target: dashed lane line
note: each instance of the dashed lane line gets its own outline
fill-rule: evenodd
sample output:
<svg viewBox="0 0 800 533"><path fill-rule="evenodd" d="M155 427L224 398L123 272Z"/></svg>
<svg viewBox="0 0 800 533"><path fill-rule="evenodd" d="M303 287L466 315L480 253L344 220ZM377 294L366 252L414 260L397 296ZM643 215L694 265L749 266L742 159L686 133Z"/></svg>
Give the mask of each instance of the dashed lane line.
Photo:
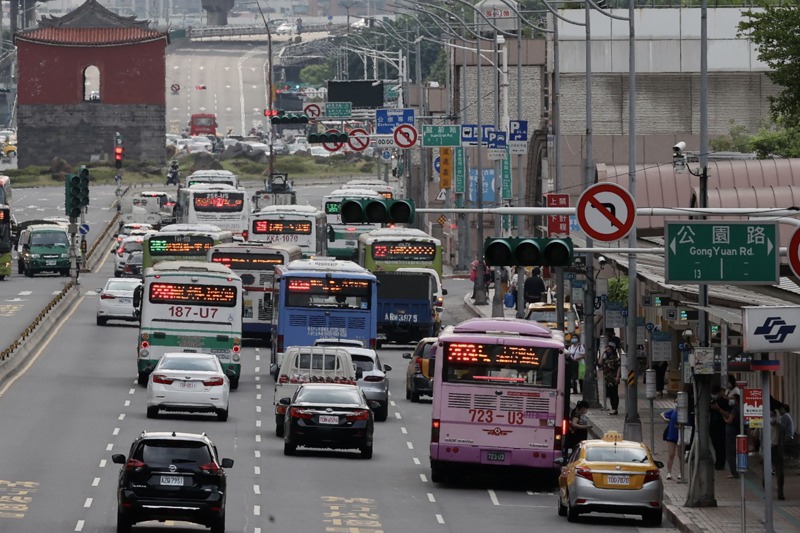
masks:
<svg viewBox="0 0 800 533"><path fill-rule="evenodd" d="M102 458L99 464L99 468L105 468L107 465L107 460Z"/></svg>
<svg viewBox="0 0 800 533"><path fill-rule="evenodd" d="M93 500L93 498L89 497L85 499L84 508L90 508L92 504Z"/></svg>
<svg viewBox="0 0 800 533"><path fill-rule="evenodd" d="M401 433L404 434L408 434L407 428L405 427L401 427L400 430L401 428Z"/></svg>
<svg viewBox="0 0 800 533"><path fill-rule="evenodd" d="M428 481L426 475L421 473L420 475L419 473L420 478L423 483L427 483Z"/></svg>
<svg viewBox="0 0 800 533"><path fill-rule="evenodd" d="M416 457L414 457L413 460L414 464L419 466L421 463L420 459Z"/></svg>
<svg viewBox="0 0 800 533"><path fill-rule="evenodd" d="M433 494L434 493L427 493L427 495L429 502L434 503L436 503L436 500Z"/></svg>
<svg viewBox="0 0 800 533"><path fill-rule="evenodd" d="M440 514L436 514L436 519L439 524L445 524L445 522L443 516Z"/></svg>
<svg viewBox="0 0 800 533"><path fill-rule="evenodd" d="M84 520L78 520L76 525L74 531L79 532L81 532L83 529L85 522Z"/></svg>
<svg viewBox="0 0 800 533"><path fill-rule="evenodd" d="M406 443L409 450L413 450L414 448L413 443L410 441L409 441Z"/></svg>
<svg viewBox="0 0 800 533"><path fill-rule="evenodd" d="M95 477L92 482L92 486L95 487L99 486L99 485L101 478L99 477Z"/></svg>

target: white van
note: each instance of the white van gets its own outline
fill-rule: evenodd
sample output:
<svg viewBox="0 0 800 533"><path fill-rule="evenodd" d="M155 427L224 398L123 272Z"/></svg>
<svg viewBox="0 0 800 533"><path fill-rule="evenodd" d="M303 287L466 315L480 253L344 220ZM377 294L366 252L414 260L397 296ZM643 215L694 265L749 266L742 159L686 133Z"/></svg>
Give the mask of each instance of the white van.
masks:
<svg viewBox="0 0 800 533"><path fill-rule="evenodd" d="M274 390L273 404L275 409L276 433L277 437L283 437L286 406L279 403L282 398L292 398L300 384L314 382L355 384L358 378L356 369L349 352L344 348L332 346L306 346L288 348L283 355Z"/></svg>

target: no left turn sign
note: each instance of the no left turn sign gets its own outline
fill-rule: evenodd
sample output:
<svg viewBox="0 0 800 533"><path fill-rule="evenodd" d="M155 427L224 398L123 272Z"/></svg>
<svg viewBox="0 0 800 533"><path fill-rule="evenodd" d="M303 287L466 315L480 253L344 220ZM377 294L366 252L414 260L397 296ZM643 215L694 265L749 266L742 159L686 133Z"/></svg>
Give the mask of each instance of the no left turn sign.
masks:
<svg viewBox="0 0 800 533"><path fill-rule="evenodd" d="M591 238L603 242L609 242L623 239L631 230L635 222L636 212L634 200L628 191L619 185L612 183L598 183L588 188L581 194L576 207L576 215L582 231Z"/></svg>
<svg viewBox="0 0 800 533"><path fill-rule="evenodd" d="M403 124L396 127L393 135L396 145L400 148L406 149L410 148L416 144L418 139L418 133L415 127L409 124Z"/></svg>
<svg viewBox="0 0 800 533"><path fill-rule="evenodd" d="M319 117L321 113L321 109L319 105L313 103L305 106L304 109L304 113L310 118L315 118Z"/></svg>
<svg viewBox="0 0 800 533"><path fill-rule="evenodd" d="M365 129L357 128L352 130L349 134L348 140L348 144L352 150L357 151L363 151L369 146L370 142L369 134Z"/></svg>

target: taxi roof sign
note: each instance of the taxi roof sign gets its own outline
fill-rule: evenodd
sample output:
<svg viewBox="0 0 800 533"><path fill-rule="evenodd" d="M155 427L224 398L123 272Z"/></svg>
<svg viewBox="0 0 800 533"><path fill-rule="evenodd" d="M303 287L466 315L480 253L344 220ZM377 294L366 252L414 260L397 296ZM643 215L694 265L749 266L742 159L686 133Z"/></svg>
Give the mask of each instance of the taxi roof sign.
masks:
<svg viewBox="0 0 800 533"><path fill-rule="evenodd" d="M603 436L602 440L606 442L621 442L624 440L623 435L618 432L619 431L611 430L606 432Z"/></svg>

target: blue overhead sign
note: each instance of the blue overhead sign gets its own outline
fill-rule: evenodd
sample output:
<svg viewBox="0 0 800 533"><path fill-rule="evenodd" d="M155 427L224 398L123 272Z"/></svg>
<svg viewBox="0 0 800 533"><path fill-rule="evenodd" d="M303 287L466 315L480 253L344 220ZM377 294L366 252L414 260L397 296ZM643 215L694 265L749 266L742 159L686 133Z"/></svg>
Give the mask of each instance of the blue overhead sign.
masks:
<svg viewBox="0 0 800 533"><path fill-rule="evenodd" d="M509 122L509 141L528 141L528 121L524 120L515 120Z"/></svg>
<svg viewBox="0 0 800 533"><path fill-rule="evenodd" d="M477 124L462 124L461 131L461 138L462 144L477 144L478 141Z"/></svg>
<svg viewBox="0 0 800 533"><path fill-rule="evenodd" d="M407 124L414 125L415 121L415 113L414 109L376 109L376 124L375 133L379 135L392 135L396 127L403 124Z"/></svg>
<svg viewBox="0 0 800 533"><path fill-rule="evenodd" d="M507 147L507 132L501 131L489 131L487 137L487 145L489 149L503 149Z"/></svg>

